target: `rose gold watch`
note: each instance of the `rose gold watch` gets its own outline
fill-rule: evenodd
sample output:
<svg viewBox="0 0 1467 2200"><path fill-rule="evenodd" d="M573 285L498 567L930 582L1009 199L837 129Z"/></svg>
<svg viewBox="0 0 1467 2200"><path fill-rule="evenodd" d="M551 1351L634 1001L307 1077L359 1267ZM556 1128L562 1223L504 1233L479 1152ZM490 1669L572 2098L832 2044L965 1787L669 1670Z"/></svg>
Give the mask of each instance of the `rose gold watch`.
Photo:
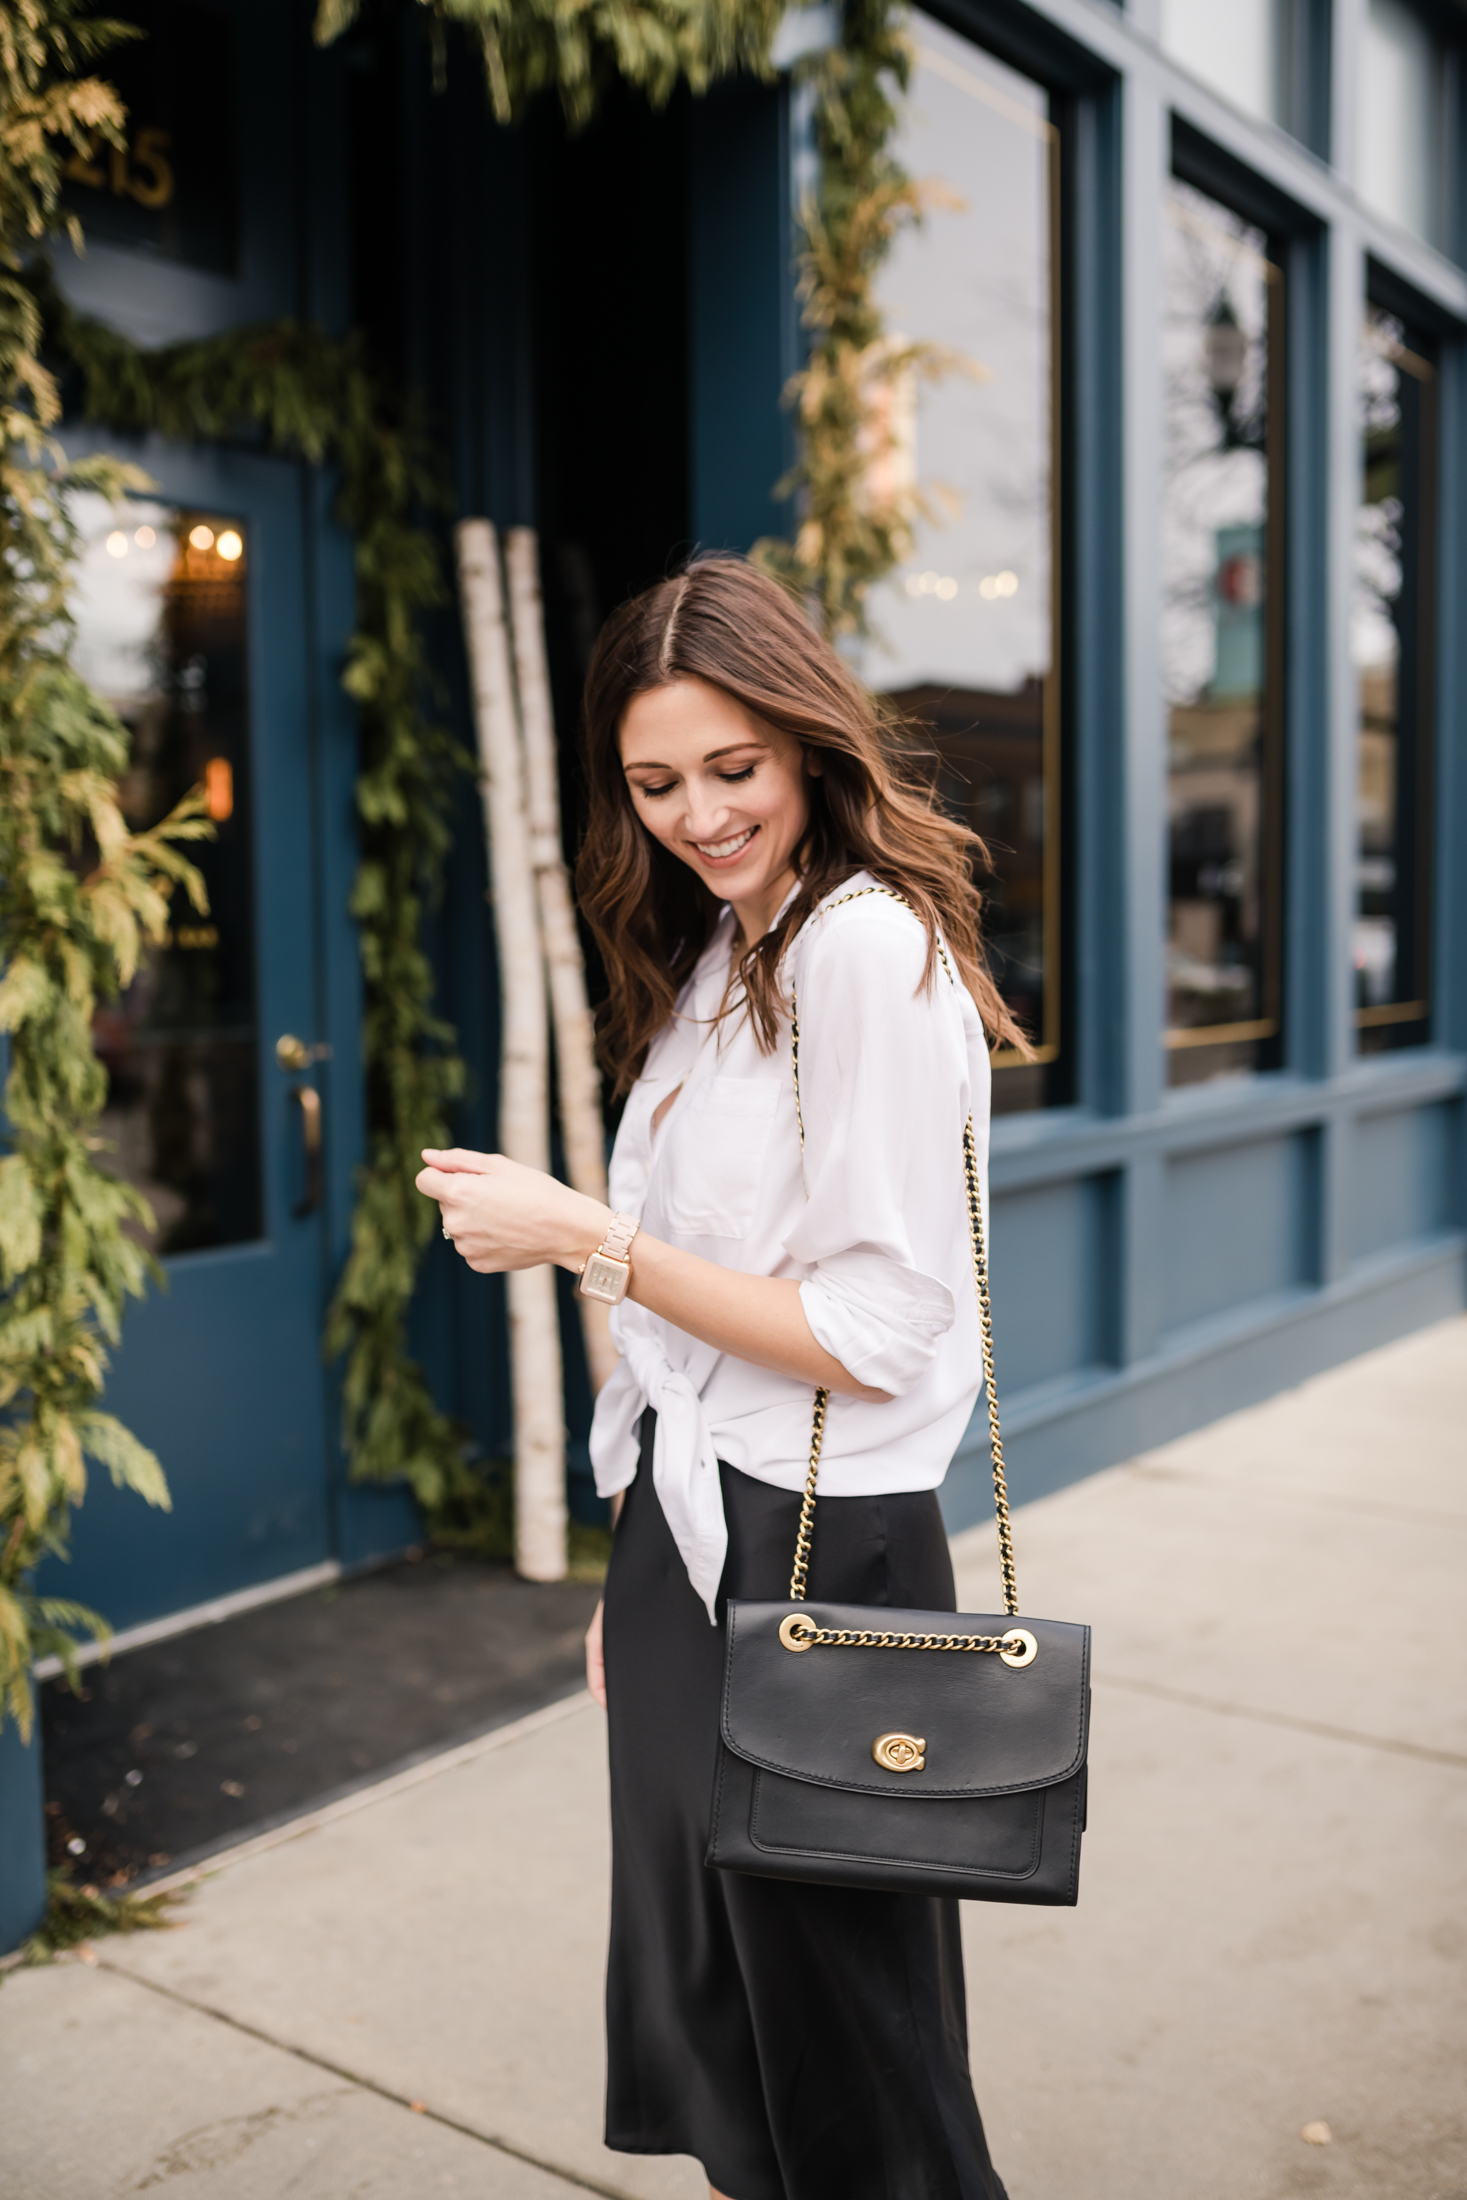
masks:
<svg viewBox="0 0 1467 2200"><path fill-rule="evenodd" d="M579 1291L588 1298L615 1307L625 1297L631 1278L629 1249L640 1225L635 1219L616 1213L601 1246L587 1258L580 1275Z"/></svg>

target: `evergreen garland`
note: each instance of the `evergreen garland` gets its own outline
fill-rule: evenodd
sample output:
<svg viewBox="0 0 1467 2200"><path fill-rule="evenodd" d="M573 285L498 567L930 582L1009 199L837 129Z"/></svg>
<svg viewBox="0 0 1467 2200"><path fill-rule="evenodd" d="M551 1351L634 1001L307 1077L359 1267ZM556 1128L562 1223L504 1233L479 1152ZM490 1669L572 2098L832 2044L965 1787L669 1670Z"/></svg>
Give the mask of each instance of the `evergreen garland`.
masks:
<svg viewBox="0 0 1467 2200"><path fill-rule="evenodd" d="M39 1653L72 1657L72 1628L105 1633L105 1623L68 1600L35 1597L29 1572L44 1553L62 1549L70 1508L84 1493L88 1455L156 1506L169 1503L159 1461L97 1404L126 1299L144 1291L149 1261L123 1224L151 1220L145 1201L99 1166L95 1128L107 1086L90 1037L94 1005L130 981L144 941L161 939L176 886L202 907L202 882L177 845L211 831L194 796L148 833L129 832L114 787L129 758L126 729L70 668L69 586L78 546L67 503L75 490L115 497L147 483L138 470L101 457L70 467L50 432L61 414L58 390L40 355L41 312L25 275L25 253L57 223L60 160L94 131L120 143L122 107L107 86L75 72L114 39L116 26L77 19L72 0L0 5L0 972L0 1030L9 1034L10 1061L4 1096L8 1151L0 1161L0 1706L28 1736L32 1717L31 1660Z"/></svg>
<svg viewBox="0 0 1467 2200"><path fill-rule="evenodd" d="M71 1629L105 1633L105 1622L68 1601L36 1599L26 1581L43 1554L61 1551L89 1454L153 1504L169 1503L160 1463L97 1404L126 1296L143 1293L151 1264L123 1226L150 1220L144 1201L99 1161L95 1126L107 1085L90 1037L94 1003L128 984L145 940L161 940L179 886L202 908L203 886L177 844L211 831L194 795L148 833L129 833L114 794L129 751L126 729L71 669L70 576L78 550L67 498L83 488L116 498L152 486L138 469L101 457L69 466L51 434L62 407L48 358L74 376L80 410L123 433L246 442L340 472L339 517L354 539L358 615L343 681L361 709L361 861L352 897L365 971L369 1154L358 1181L350 1255L328 1317L327 1349L346 1354L345 1435L355 1477L406 1478L430 1515L463 1503L471 1470L405 1347L407 1308L435 1215L412 1189L421 1147L448 1143L446 1112L464 1079L451 1027L436 1016L420 928L448 849L448 792L463 758L427 713L422 616L445 598L436 544L419 517L444 501L422 441L351 338L339 343L288 322L149 352L68 307L33 251L60 226L60 163L100 136L121 146L124 111L112 88L80 71L132 28L82 16L79 0L0 0L0 1030L11 1033L7 1151L0 1164L0 1708L30 1732L32 1659L72 1653ZM820 204L808 210L803 291L815 345L795 386L803 455L783 490L802 498L796 542L760 544L760 554L814 597L832 634L862 630L866 590L906 552L916 493L874 498L868 485L882 430L881 390L903 372L940 369L929 347L885 347L872 291L876 267L921 197L885 149L909 66L896 0L846 0L842 43L812 61L822 165ZM764 74L782 0L423 0L438 38L451 22L477 34L495 115L508 121L541 86L554 85L572 122L584 122L613 72L661 101L681 77L697 89L736 66ZM326 44L355 18L359 0L320 0L316 36Z"/></svg>
<svg viewBox="0 0 1467 2200"><path fill-rule="evenodd" d="M603 90L617 77L645 93L655 105L663 105L681 80L699 94L716 78L740 69L768 76L770 45L784 11L784 0L414 0L427 16L434 42L435 75L442 84L448 26L457 25L475 41L481 53L491 108L500 124L515 120L538 91L555 90L572 127L588 121ZM314 34L318 44L328 45L359 17L362 0L318 0Z"/></svg>
<svg viewBox="0 0 1467 2200"><path fill-rule="evenodd" d="M949 198L943 188L910 179L888 147L897 121L896 99L908 84L911 64L904 0L844 0L841 41L798 65L813 88L821 180L817 199L800 210L806 239L800 281L805 323L812 333L809 357L786 392L800 423L800 455L775 494L796 499L796 539L767 538L753 547L756 560L791 583L812 603L831 638L867 632L866 598L871 587L910 554L914 520L933 515L932 499L914 485L878 486L896 441L890 424L896 387L906 378L933 379L972 366L943 345L888 340L875 294L875 278L898 233Z"/></svg>
<svg viewBox="0 0 1467 2200"><path fill-rule="evenodd" d="M437 545L416 515L447 500L421 439L364 360L359 344L285 322L146 352L101 323L77 315L50 285L44 292L47 342L75 369L82 415L129 435L154 432L179 441L253 440L282 455L339 468L338 516L353 539L356 574L356 622L343 678L361 713L361 759L356 791L363 849L350 906L358 925L366 992L364 1023L369 1153L358 1180L350 1254L328 1316L326 1349L346 1356L344 1433L354 1477L405 1479L431 1513L463 1476L458 1437L405 1348L407 1308L436 1215L413 1188L422 1148L450 1142L446 1110L464 1083L452 1028L433 1012L433 976L421 939L424 905L437 888L449 844L448 802L454 776L468 761L422 707L429 679L420 621L445 598Z"/></svg>

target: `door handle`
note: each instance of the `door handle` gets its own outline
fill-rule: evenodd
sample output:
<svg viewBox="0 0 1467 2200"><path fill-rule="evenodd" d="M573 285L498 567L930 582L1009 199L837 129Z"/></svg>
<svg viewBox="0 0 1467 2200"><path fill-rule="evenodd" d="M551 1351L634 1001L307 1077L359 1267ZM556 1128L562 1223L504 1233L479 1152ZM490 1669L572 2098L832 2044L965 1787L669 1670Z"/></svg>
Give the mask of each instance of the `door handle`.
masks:
<svg viewBox="0 0 1467 2200"><path fill-rule="evenodd" d="M275 1054L278 1065L287 1072L299 1072L308 1068L313 1062L330 1060L333 1051L329 1043L320 1042L313 1044L303 1041L294 1035L286 1032L276 1041Z"/></svg>
<svg viewBox="0 0 1467 2200"><path fill-rule="evenodd" d="M303 1084L290 1087L290 1097L298 1103L301 1112L305 1173L304 1194L293 1210L296 1219L302 1219L319 1210L323 1203L322 1131L320 1095L314 1086Z"/></svg>

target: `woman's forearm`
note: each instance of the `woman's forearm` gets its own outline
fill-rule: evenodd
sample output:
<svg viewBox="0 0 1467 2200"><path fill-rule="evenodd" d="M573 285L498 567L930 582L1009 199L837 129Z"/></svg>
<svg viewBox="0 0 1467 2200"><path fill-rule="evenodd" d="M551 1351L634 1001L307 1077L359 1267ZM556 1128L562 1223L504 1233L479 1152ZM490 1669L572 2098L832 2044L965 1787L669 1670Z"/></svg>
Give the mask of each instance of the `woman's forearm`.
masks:
<svg viewBox="0 0 1467 2200"><path fill-rule="evenodd" d="M862 1385L817 1342L807 1323L797 1281L738 1273L639 1232L632 1242L630 1295L634 1301L717 1350L815 1386L882 1403L888 1394ZM602 1244L613 1220L612 1210L549 1176L497 1157L455 1149L449 1152L428 1151L417 1182L420 1191L439 1202L445 1229L471 1267L482 1273L502 1272L552 1261L578 1274L588 1255Z"/></svg>
<svg viewBox="0 0 1467 2200"><path fill-rule="evenodd" d="M818 1343L808 1325L796 1280L747 1275L728 1269L639 1232L632 1244L629 1296L643 1307L718 1350L806 1383L874 1402L885 1402L886 1394L862 1385Z"/></svg>

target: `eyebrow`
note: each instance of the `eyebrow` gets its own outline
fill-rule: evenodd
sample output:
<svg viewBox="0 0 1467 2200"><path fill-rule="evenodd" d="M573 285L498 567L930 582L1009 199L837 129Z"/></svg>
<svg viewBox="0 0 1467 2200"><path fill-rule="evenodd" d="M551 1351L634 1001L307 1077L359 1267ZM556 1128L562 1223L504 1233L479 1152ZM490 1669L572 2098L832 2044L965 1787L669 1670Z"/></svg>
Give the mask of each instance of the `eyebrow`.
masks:
<svg viewBox="0 0 1467 2200"><path fill-rule="evenodd" d="M702 762L711 763L729 755L750 748L765 750L767 745L756 736L750 736L740 742L728 745L704 755ZM636 769L644 769L671 772L677 769L670 765L647 759L636 759L623 764L624 772Z"/></svg>

